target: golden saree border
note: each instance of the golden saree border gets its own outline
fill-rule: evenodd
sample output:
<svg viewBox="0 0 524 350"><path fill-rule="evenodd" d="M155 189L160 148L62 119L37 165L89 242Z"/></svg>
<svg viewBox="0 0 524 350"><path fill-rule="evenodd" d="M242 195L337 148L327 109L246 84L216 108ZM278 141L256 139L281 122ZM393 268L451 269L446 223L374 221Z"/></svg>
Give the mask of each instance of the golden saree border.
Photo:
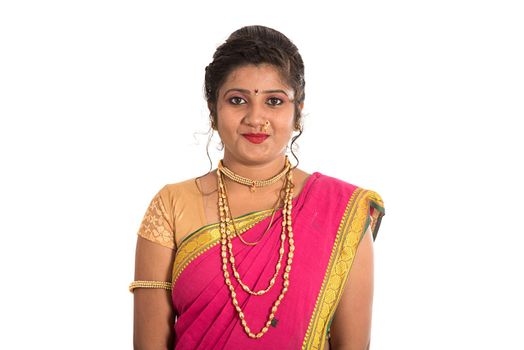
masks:
<svg viewBox="0 0 524 350"><path fill-rule="evenodd" d="M333 249L324 278L303 343L302 349L323 349L326 342L331 321L342 294L345 285L360 241L370 223L374 238L375 238L384 212L384 205L379 195L372 191L356 188L350 197L338 229ZM375 208L373 215L369 215L370 205Z"/></svg>
<svg viewBox="0 0 524 350"><path fill-rule="evenodd" d="M176 254L172 272L172 284L173 286L180 275L188 265L202 254L219 243L220 239L220 228L219 223L204 226L190 234L182 240ZM254 212L235 218L235 224L238 234L242 234L273 213L271 209Z"/></svg>

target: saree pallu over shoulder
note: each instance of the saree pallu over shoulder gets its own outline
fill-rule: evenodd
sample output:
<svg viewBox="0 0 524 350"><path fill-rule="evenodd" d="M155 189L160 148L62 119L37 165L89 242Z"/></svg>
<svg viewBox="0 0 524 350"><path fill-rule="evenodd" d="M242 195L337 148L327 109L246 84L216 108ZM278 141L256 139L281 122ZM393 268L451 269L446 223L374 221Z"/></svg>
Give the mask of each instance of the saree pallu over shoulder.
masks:
<svg viewBox="0 0 524 350"><path fill-rule="evenodd" d="M384 206L378 194L316 172L309 177L300 194L293 201L293 226L295 245L294 259L289 276L289 288L275 315L275 322L261 339L250 339L241 325L237 314L232 304L229 290L224 281L220 251L220 234L218 224L204 226L186 237L179 246L173 267L173 284L172 299L177 318L175 326L175 349L321 349L326 340L330 322L340 298L359 243L369 225L375 238L384 212ZM254 290L265 289L274 273L279 254L282 217L281 211L276 212L272 227L263 235L268 226L271 209L247 214L234 220L237 230L247 241L255 241L263 237L256 246L244 246L237 237L232 238L237 269L242 280ZM251 329L256 332L264 326L273 303L280 293L283 281L281 269L274 286L263 296L255 296L245 293L239 286L236 280L232 279L240 306ZM289 248L286 242L284 257Z"/></svg>
<svg viewBox="0 0 524 350"><path fill-rule="evenodd" d="M385 213L382 197L375 192L356 187L348 202L338 230L332 252L319 295L302 345L302 349L323 349L329 333L329 328L347 280L358 246L368 227L371 223L371 232L375 241L382 217Z"/></svg>

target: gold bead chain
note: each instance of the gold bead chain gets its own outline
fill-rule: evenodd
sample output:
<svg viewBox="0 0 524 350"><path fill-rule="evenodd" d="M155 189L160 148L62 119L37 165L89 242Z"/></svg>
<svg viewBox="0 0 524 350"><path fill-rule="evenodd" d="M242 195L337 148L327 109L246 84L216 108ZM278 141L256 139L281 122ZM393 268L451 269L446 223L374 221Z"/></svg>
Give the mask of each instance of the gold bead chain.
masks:
<svg viewBox="0 0 524 350"><path fill-rule="evenodd" d="M270 222L267 228L258 241L254 242L248 242L240 235L238 235L237 229L231 213L229 203L227 202L227 198L224 202L225 206L228 210L230 219L226 217L226 223L229 223L229 219L230 220L235 231L240 241L246 245L254 246L259 243L272 225L277 206L280 203L281 193L284 189L286 185L284 181L282 190L279 192L279 196L275 204L272 214ZM222 161L219 160L218 169L222 170L227 169L226 171L232 174L234 173L232 171L224 167ZM285 165L284 170L290 168L291 164L287 156L285 158ZM224 181L221 178L222 188L225 193L226 197L228 196ZM254 180L244 178L236 174L234 178L239 177L247 180L244 182L251 182ZM273 177L272 179L278 176ZM219 199L219 201L223 199ZM253 190L253 188L250 189Z"/></svg>
<svg viewBox="0 0 524 350"><path fill-rule="evenodd" d="M275 272L269 283L268 287L266 289L258 291L253 291L241 280L238 272L236 267L235 260L233 256L232 248L232 244L228 239L227 246L230 257L230 261L234 276L245 291L253 295L262 295L269 291L274 284L277 276L280 269L283 255L284 251L284 247L286 235L283 233L281 236L281 243L279 251L279 258L277 264L275 268ZM235 229L236 236L240 237L235 227L233 218L231 216L230 210L226 210L224 217L225 217L226 235L231 235L231 231L226 227L230 219ZM218 191L222 197L223 201L222 202L226 204L226 208L228 207L227 198L226 196L225 185L222 187L223 184L219 178L221 191ZM268 231L269 227L266 230L263 235ZM260 238L257 243L263 238ZM228 218L228 214L230 215Z"/></svg>
<svg viewBox="0 0 524 350"><path fill-rule="evenodd" d="M287 229L287 236L289 239L289 249L287 263L283 275L284 282L282 290L280 294L273 304L268 320L263 328L256 334L252 332L248 326L243 312L236 297L236 293L231 281L227 266L229 260L231 264L234 272L234 276L245 291L254 295L262 295L265 291L252 292L250 288L241 281L240 276L233 266L235 261L233 254L231 232L227 226L230 213L227 202L227 195L223 189L224 187L220 169L217 169L217 174L218 182L217 187L219 192L218 199L218 204L220 216L221 249L222 265L225 282L229 289L234 307L238 314L244 329L250 338L261 338L268 330L275 316L277 309L289 288L289 276L295 249L292 228L292 196L293 192L292 175L292 171L287 171L286 192L283 210L282 233L281 238L282 242L279 252L279 261L275 269L277 274L281 266L281 262L284 252L283 246L286 236L285 234ZM270 285L266 291L270 289L274 284L274 280ZM228 260L228 251L231 257Z"/></svg>
<svg viewBox="0 0 524 350"><path fill-rule="evenodd" d="M232 214L230 208L230 206L227 200L228 195L226 186L222 179L219 179L220 187L223 193L222 199L218 198L225 204L225 208L227 208L227 213L229 217L226 216L226 223L227 225L230 221L237 237L246 245L254 246L260 242L269 230L273 223L273 222L277 207L279 206L282 195L286 185L286 182L283 183L283 188L279 191L279 195L272 210L272 213L270 221L267 227L264 232L258 240L254 242L247 242L242 236L238 234L238 231Z"/></svg>

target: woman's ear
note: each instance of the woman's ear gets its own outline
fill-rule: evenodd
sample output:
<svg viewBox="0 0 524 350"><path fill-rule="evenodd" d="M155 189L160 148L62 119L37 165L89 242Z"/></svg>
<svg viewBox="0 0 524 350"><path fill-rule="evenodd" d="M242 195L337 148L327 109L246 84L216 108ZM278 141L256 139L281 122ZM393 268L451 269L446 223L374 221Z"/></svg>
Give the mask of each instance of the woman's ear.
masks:
<svg viewBox="0 0 524 350"><path fill-rule="evenodd" d="M214 113L214 104L208 101L207 104L210 114L209 113L211 124L212 129L217 130L216 119Z"/></svg>
<svg viewBox="0 0 524 350"><path fill-rule="evenodd" d="M295 120L294 131L302 131L301 128L300 120L298 119ZM303 102L299 104L298 107L300 111L300 115L302 111L304 106L304 102Z"/></svg>

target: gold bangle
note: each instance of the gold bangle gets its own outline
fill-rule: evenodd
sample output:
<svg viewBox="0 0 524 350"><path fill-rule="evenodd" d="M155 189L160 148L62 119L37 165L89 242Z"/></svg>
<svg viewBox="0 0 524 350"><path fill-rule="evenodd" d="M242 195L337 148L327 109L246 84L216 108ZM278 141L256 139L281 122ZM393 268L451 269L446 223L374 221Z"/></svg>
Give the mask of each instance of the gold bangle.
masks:
<svg viewBox="0 0 524 350"><path fill-rule="evenodd" d="M137 281L133 281L129 286L129 291L133 293L134 288L157 288L169 290L172 290L172 282L154 281L145 281L139 280Z"/></svg>

